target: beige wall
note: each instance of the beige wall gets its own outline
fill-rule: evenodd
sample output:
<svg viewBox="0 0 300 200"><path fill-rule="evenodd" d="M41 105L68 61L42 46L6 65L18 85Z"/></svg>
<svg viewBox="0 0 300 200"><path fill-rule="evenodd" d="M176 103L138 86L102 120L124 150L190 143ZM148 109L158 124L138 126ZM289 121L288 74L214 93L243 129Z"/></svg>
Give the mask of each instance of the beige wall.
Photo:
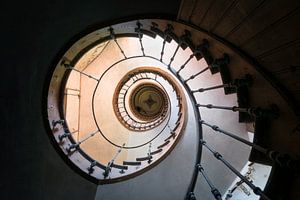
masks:
<svg viewBox="0 0 300 200"><path fill-rule="evenodd" d="M150 131L142 132L132 132L122 126L119 122L114 113L112 105L112 99L114 92L119 80L129 71L137 67L148 66L152 66L165 68L165 66L159 62L152 59L144 58L138 58L125 61L120 63L111 69L104 77L95 93L95 116L105 136L115 143L121 145L125 142L128 145L134 145L145 142L154 135L159 132L164 124ZM93 116L92 109L92 97L97 81L81 74L80 79L81 87L79 130L79 140L86 137L97 129ZM215 123L227 130L237 132L242 137L247 137L245 124L240 124L236 123L238 117L237 113L208 109L204 108L200 110L202 118L210 123ZM85 68L84 72L93 76L99 78L108 67L118 60L124 58L114 41L110 41L106 46L99 56ZM92 157L104 164L110 161L113 156L116 152L117 148L108 143L100 134L96 134L81 145L81 148ZM236 95L224 95L224 89L219 89L195 95L198 101L204 104L213 103L211 104L230 106L237 105ZM204 127L204 138L218 150L224 152L232 153L236 147L230 145L231 140L225 137L216 135L211 131ZM222 84L220 74L211 75L210 71L207 71L188 83L192 89L195 89ZM134 38L122 38L117 40L122 48L126 49L125 56L142 55L138 39ZM143 43L146 54L160 58L162 39L158 37L154 40L148 37L143 37ZM136 157L145 156L148 150L148 145L136 150L122 151L115 163L122 164L121 161L126 160L134 161ZM203 59L198 62L194 57L180 74L183 78L188 78L189 76L198 72L207 66ZM192 53L188 48L184 51L180 48L172 65L177 71ZM166 43L163 61L168 64L177 44L173 41L170 43ZM163 140L169 133L168 129L162 133L162 138L153 142L152 149L155 149ZM239 169L239 163L244 163L239 160L242 157L238 156L231 156L233 162L237 163ZM71 120L75 119L76 109L69 112L71 114L67 113ZM241 147L243 154L247 154L249 149ZM171 117L170 124L175 122L177 118ZM216 165L216 171L222 166ZM73 84L79 80L74 78ZM72 105L76 107L75 99ZM173 115L177 110L173 108ZM219 145L225 143L229 145ZM246 162L247 156L244 156ZM194 112L191 109L190 113Z"/></svg>
<svg viewBox="0 0 300 200"><path fill-rule="evenodd" d="M69 76L69 80L66 85L65 92L65 112L66 118L68 122L68 125L70 132L74 132L76 133L73 133L74 138L77 142L78 138L78 132L75 132L79 130L80 123L79 122L79 118L80 112L79 114L80 106L80 77L81 79L80 74L74 71L72 71Z"/></svg>

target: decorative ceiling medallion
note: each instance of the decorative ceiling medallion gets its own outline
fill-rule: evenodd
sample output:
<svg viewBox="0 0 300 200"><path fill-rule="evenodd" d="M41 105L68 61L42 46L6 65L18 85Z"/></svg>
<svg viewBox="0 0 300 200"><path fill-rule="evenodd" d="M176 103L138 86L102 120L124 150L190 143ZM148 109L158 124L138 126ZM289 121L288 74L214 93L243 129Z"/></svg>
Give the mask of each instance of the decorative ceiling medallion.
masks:
<svg viewBox="0 0 300 200"><path fill-rule="evenodd" d="M148 83L144 84L144 83L139 85L135 88L130 96L130 106L131 110L136 117L142 120L147 121L155 119L161 116L167 108L168 106L168 102L167 97L165 93L161 88L156 85L151 83Z"/></svg>

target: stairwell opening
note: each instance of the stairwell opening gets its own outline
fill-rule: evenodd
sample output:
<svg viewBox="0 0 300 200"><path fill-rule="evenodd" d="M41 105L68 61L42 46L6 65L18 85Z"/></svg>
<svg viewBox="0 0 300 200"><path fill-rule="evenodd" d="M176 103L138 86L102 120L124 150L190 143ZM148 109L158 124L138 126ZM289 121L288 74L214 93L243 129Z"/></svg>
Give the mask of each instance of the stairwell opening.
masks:
<svg viewBox="0 0 300 200"><path fill-rule="evenodd" d="M191 133L197 149L194 153L186 189L186 197L192 199L198 183L198 174L202 174L201 182L210 183L207 175L203 170L211 167L213 171L220 171L222 164L216 164L223 157L211 147L219 148L225 156L230 155L237 168L233 175L226 174L221 181L220 192L213 185L208 184L215 197L219 198L236 177L247 161L251 149L247 147L241 147L245 144L251 147L256 147L250 142L243 125L237 123L238 117L255 113L251 110L235 105L237 101L236 93L240 88L247 87L251 82L251 77L247 76L231 81L230 73L226 67L230 60L226 53L223 58L214 59L209 51L209 43L206 38L196 39L200 44L195 45L191 35L191 27L165 20L135 20L98 29L78 39L64 54L56 63L49 86L47 107L49 124L51 131L50 135L60 150L60 154L71 162L81 175L96 183L103 184L118 182L133 178L155 167L170 155L182 138ZM222 130L211 122L222 121L226 118L227 122L235 124L227 126L240 132L238 136ZM235 117L225 114L227 109L240 114ZM223 112L210 114L205 109L216 109ZM214 137L212 132L220 132L227 136ZM264 195L260 189L256 187L256 193L264 198ZM255 189L253 184L243 179L251 189ZM228 136L237 141L230 143ZM200 118L200 114L206 116L205 120ZM233 149L237 147L241 148L237 152ZM222 106L214 105L210 103L222 104ZM202 152L202 147L209 150ZM202 159L210 162L202 163Z"/></svg>
<svg viewBox="0 0 300 200"><path fill-rule="evenodd" d="M168 72L166 64L152 56L145 56L145 54L155 54L161 47L162 38L158 37L154 38L144 34L134 33L118 34L114 32L123 31L122 23L120 24L98 30L80 39L67 51L57 64L49 89L48 104L52 109L48 111L48 116L54 138L64 154L82 171L98 182L109 183L128 179L147 171L163 160L174 148L185 128L188 111L182 85L173 74ZM99 32L105 31L109 33L107 37L99 36ZM93 34L95 41L90 40Z"/></svg>

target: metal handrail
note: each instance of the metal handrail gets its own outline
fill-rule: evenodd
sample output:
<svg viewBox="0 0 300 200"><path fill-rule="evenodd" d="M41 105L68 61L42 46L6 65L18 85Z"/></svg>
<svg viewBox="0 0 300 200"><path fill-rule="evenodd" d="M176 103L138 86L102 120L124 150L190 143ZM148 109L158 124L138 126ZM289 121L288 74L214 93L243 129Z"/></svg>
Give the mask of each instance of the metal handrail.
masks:
<svg viewBox="0 0 300 200"><path fill-rule="evenodd" d="M167 38L167 36L174 34L171 29L164 32L163 43L160 58L156 58L146 55L145 55L143 43L142 39L143 35L141 31L142 24L138 21L136 25L137 36L139 40L142 53L142 56L137 56L127 57L124 51L119 44L117 40L118 35L114 34L113 28L109 29L111 37L117 45L124 57L124 59L119 60L107 69L108 70L115 65L120 62L128 59L140 57L148 57L159 61L164 64L169 71L179 80L189 96L191 100L195 116L197 120L197 131L199 134L199 144L197 154L197 164L187 193L187 197L190 197L194 190L197 179L198 171L202 174L207 183L210 187L212 192L216 199L221 199L220 194L208 177L200 163L201 157L202 146L206 147L211 153L234 173L244 181L254 192L254 193L260 195L264 199L270 199L265 196L261 189L255 186L241 174L217 152L211 149L202 138L202 125L206 125L216 131L224 134L236 140L248 145L257 150L266 154L270 152L266 149L237 136L227 131L221 129L215 125L211 125L202 120L200 116L199 107L213 108L243 112L255 115L257 112L252 108L242 108L234 106L233 107L219 106L215 106L210 104L204 105L198 103L194 95L196 93L220 88L229 87L237 88L242 83L236 80L232 82L206 88L201 88L196 90L192 90L187 83L196 77L209 69L209 66L185 80L180 76L180 72L185 68L188 62L198 54L202 50L191 48L192 52L193 52L187 60L183 63L178 71L174 70L171 65L179 49L182 45L189 46L183 38L189 37L188 34L183 37L179 37L179 41L175 40L178 44L168 64L164 63L162 60L164 53L164 49ZM61 63L68 69L74 70L84 75L97 81L97 88L102 76L98 79L81 71L77 70L68 63ZM106 139L96 122L98 128L101 135ZM91 163L90 169L93 169L95 163ZM127 148L123 146L116 145L110 142L112 144L121 148ZM93 107L93 114L95 119L94 109ZM152 140L144 144L142 146L151 142ZM74 144L79 146L80 142L76 144ZM154 28L158 29L158 25ZM85 139L81 142L87 141ZM151 150L149 154L151 156ZM95 95L95 91L93 95Z"/></svg>

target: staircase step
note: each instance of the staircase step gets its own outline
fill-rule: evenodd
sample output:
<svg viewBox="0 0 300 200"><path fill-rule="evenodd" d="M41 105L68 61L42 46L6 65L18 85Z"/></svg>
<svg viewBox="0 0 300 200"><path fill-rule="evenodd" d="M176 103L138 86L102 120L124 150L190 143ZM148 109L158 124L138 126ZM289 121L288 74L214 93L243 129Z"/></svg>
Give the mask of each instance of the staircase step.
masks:
<svg viewBox="0 0 300 200"><path fill-rule="evenodd" d="M180 37L181 42L182 41L181 45L180 45L183 50L184 50L188 47L190 48L193 53L195 49L195 46L192 41L191 38L191 32L187 30L183 31L186 33Z"/></svg>
<svg viewBox="0 0 300 200"><path fill-rule="evenodd" d="M146 35L151 37L154 38L156 37L156 34L148 30L135 28L135 32L139 32Z"/></svg>
<svg viewBox="0 0 300 200"><path fill-rule="evenodd" d="M128 168L128 166L126 166L115 164L113 162L112 167L123 170L127 170Z"/></svg>
<svg viewBox="0 0 300 200"><path fill-rule="evenodd" d="M158 149L158 150L151 152L150 155L154 155L161 152L162 150L163 149Z"/></svg>
<svg viewBox="0 0 300 200"><path fill-rule="evenodd" d="M151 157L146 156L148 157L142 157L136 158L136 161L146 161L150 159L150 160L154 157L150 156Z"/></svg>
<svg viewBox="0 0 300 200"><path fill-rule="evenodd" d="M175 124L177 124L180 120L182 116L182 112L178 113L178 118Z"/></svg>
<svg viewBox="0 0 300 200"><path fill-rule="evenodd" d="M137 166L141 165L141 162L129 161L123 161L123 165L128 165Z"/></svg>
<svg viewBox="0 0 300 200"><path fill-rule="evenodd" d="M214 60L208 48L209 48L209 44L207 40L205 39L204 38L203 43L205 46L205 47L201 49L201 54L204 59L205 59L206 63L210 66L213 62Z"/></svg>
<svg viewBox="0 0 300 200"><path fill-rule="evenodd" d="M160 149L169 144L171 142L169 140L167 141L161 145L156 148Z"/></svg>
<svg viewBox="0 0 300 200"><path fill-rule="evenodd" d="M237 88L237 94L238 106L243 108L247 108L250 107L249 98L248 88L247 86L244 86ZM254 122L254 117L247 113L243 112L239 112L239 122Z"/></svg>
<svg viewBox="0 0 300 200"><path fill-rule="evenodd" d="M174 129L173 130L174 133L178 128L180 124L180 120L177 124L176 122L176 125Z"/></svg>
<svg viewBox="0 0 300 200"><path fill-rule="evenodd" d="M267 117L258 117L255 119L255 123L254 138L253 143L254 143L265 148L267 148L269 147L268 143L269 141L268 136L270 133L270 128L272 119L271 119ZM251 151L249 158L249 161L254 162L255 162L267 165L272 165L273 161L264 154L252 148Z"/></svg>
<svg viewBox="0 0 300 200"><path fill-rule="evenodd" d="M174 131L173 133L169 134L171 135L169 136L164 140L165 142L171 139L171 138L175 138L176 135Z"/></svg>

